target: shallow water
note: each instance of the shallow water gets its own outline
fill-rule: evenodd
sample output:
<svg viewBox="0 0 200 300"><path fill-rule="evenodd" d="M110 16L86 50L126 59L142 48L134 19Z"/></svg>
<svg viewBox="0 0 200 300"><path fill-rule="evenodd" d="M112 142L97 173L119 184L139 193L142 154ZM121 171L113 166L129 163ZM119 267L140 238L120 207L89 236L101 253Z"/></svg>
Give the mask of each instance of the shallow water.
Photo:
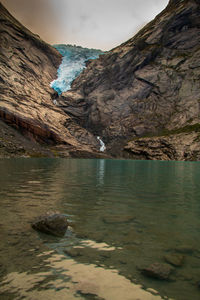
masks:
<svg viewBox="0 0 200 300"><path fill-rule="evenodd" d="M200 299L200 289L197 284L200 280L200 237L199 233L200 223L200 164L195 162L168 162L117 160L80 160L48 159L1 159L0 164L0 207L1 211L0 226L1 237L0 250L0 299L65 299L69 300L74 299L136 300L165 299L171 298L179 300ZM66 214L71 223L71 227L64 238L56 238L43 234L39 234L31 228L30 223L37 216L48 211L57 211ZM164 262L164 255L174 252L178 253L183 252L185 259L183 266L175 268L169 281L161 281L144 277L138 269L155 262Z"/></svg>

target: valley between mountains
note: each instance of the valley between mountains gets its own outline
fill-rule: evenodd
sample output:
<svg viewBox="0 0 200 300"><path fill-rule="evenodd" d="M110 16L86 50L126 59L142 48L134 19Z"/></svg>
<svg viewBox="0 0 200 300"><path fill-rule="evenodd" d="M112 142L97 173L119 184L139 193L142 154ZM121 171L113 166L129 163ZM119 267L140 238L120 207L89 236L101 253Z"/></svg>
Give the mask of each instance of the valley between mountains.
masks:
<svg viewBox="0 0 200 300"><path fill-rule="evenodd" d="M200 3L196 0L170 0L168 5L153 21L148 24L132 38L119 46L102 54L96 59L87 60L85 68L72 83L70 89L60 95L50 87L50 83L57 77L57 70L62 61L62 56L57 50L40 39L21 24L0 3L0 153L0 157L74 157L95 158L112 157L137 159L164 160L200 160ZM103 140L107 149L101 153L98 136Z"/></svg>

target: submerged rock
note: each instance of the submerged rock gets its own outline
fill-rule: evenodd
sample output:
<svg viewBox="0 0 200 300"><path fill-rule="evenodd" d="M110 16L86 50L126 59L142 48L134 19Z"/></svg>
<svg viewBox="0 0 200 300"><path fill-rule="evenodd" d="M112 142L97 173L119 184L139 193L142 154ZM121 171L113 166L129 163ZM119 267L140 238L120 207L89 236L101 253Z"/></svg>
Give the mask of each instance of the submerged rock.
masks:
<svg viewBox="0 0 200 300"><path fill-rule="evenodd" d="M47 215L38 217L31 225L32 225L32 228L38 231L56 236L64 236L65 233L68 227L68 222L66 216L63 216L65 215L54 213L56 214Z"/></svg>
<svg viewBox="0 0 200 300"><path fill-rule="evenodd" d="M165 261L170 264L174 266L179 267L183 265L184 261L184 256L180 254L178 254L172 253L174 254L169 254L164 256Z"/></svg>
<svg viewBox="0 0 200 300"><path fill-rule="evenodd" d="M184 254L192 255L196 250L193 246L187 245L181 245L183 246L176 247L175 250L176 252Z"/></svg>
<svg viewBox="0 0 200 300"><path fill-rule="evenodd" d="M160 263L154 263L149 266L142 269L141 270L142 274L149 277L158 279L163 280L168 280L170 275L173 270L173 267L169 266L171 265Z"/></svg>

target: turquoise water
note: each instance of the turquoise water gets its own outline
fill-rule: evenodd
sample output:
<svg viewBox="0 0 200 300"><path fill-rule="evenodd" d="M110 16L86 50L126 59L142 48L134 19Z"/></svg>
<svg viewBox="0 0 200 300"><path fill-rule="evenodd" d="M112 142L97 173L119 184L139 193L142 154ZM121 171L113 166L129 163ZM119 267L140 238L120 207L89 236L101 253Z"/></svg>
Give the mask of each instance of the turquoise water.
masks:
<svg viewBox="0 0 200 300"><path fill-rule="evenodd" d="M102 299L109 300L160 299L195 300L200 299L200 289L198 285L200 277L200 164L196 162L170 162L148 161L115 160L13 159L1 159L0 164L0 209L1 213L0 226L1 237L0 250L0 299ZM64 238L56 238L43 234L39 234L31 228L30 223L36 217L49 211L58 211L67 215L71 225ZM169 281L164 281L148 278L141 274L140 268L155 262L164 262L164 256L170 253L177 253L185 256L184 265L175 268Z"/></svg>

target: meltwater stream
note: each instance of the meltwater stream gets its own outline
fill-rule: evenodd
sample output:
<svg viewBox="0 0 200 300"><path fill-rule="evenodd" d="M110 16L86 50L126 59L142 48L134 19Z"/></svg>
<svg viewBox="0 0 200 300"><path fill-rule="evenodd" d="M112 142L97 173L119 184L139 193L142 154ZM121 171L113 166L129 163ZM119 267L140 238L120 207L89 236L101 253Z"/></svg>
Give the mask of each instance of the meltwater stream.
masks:
<svg viewBox="0 0 200 300"><path fill-rule="evenodd" d="M199 282L200 278L200 236L199 232L200 224L200 164L196 162L166 162L152 161L61 159L0 159L0 209L1 213L0 224L1 241L0 246L0 299L44 299L53 300L57 299L116 300L154 300L159 299L196 300L200 298ZM56 238L43 234L39 234L30 227L32 219L48 211L59 211L66 215L71 225L64 238ZM180 253L185 256L184 265L175 268L169 281L161 281L145 277L140 271L141 267L156 262L163 263L165 254Z"/></svg>

